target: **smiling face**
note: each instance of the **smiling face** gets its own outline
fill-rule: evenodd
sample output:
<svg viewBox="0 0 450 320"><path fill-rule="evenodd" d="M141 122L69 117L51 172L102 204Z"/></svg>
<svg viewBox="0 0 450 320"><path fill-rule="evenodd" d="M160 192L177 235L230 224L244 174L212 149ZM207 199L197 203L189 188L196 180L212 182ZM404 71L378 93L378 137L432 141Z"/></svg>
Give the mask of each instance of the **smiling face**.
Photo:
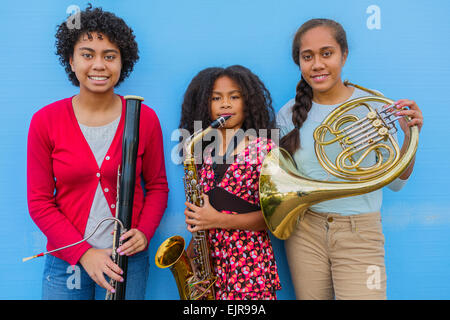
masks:
<svg viewBox="0 0 450 320"><path fill-rule="evenodd" d="M342 52L340 46L334 37L333 30L328 27L320 26L311 29L304 33L300 40L299 57L300 68L304 79L312 88L314 96L325 94L329 94L343 86L341 78L341 73L347 57L347 52Z"/></svg>
<svg viewBox="0 0 450 320"><path fill-rule="evenodd" d="M114 87L117 83L120 77L122 65L120 51L117 45L110 42L107 36L92 31L90 38L87 34L83 34L75 45L73 55L70 60L70 65L80 84L80 92L101 93L105 93L110 91L114 92Z"/></svg>
<svg viewBox="0 0 450 320"><path fill-rule="evenodd" d="M236 82L227 76L222 76L215 81L212 93L211 102L211 120L215 120L221 116L230 115L232 116L227 120L223 129L237 129L241 128L244 122L244 101L240 87L236 83Z"/></svg>

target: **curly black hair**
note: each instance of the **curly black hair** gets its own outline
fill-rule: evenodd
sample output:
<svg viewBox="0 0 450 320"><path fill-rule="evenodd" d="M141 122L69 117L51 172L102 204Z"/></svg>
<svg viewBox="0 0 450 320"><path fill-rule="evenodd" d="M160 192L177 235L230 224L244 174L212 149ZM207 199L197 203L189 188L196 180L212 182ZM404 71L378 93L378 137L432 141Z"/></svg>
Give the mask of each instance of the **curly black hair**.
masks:
<svg viewBox="0 0 450 320"><path fill-rule="evenodd" d="M247 68L240 65L235 65L225 68L215 67L207 68L199 72L191 81L184 95L182 106L179 128L188 130L192 134L194 131L194 121L202 121L202 128L207 128L212 122L210 108L213 88L216 80L221 77L226 76L233 80L240 87L244 103L244 111L245 119L242 128L243 130L254 129L258 135L259 129L268 129L268 134L270 134L270 129L275 129L275 114L272 105L272 99L270 93L260 79Z"/></svg>
<svg viewBox="0 0 450 320"><path fill-rule="evenodd" d="M56 53L59 57L59 61L64 67L69 79L75 86L79 86L79 82L71 68L70 63L70 59L73 55L75 45L82 35L86 35L90 38L92 37L91 33L99 33L107 36L110 41L118 46L120 50L122 65L120 77L116 85L117 86L130 75L135 64L139 60L138 50L138 46L132 29L126 24L124 20L109 12L101 10L103 8L93 8L90 3L85 10L78 13L80 25L76 27L69 28L66 21L57 26L56 39Z"/></svg>

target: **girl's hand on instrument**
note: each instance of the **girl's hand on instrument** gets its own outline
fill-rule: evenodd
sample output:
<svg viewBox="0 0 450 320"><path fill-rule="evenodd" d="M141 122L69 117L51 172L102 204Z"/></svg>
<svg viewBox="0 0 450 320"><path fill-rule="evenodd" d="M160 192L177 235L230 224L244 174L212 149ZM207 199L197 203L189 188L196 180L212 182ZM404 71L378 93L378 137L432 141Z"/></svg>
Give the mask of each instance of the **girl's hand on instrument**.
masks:
<svg viewBox="0 0 450 320"><path fill-rule="evenodd" d="M404 132L406 136L409 136L409 127L417 125L420 133L423 123L423 117L422 113L420 109L414 101L406 99L402 99L395 102L395 106L400 109L397 113L398 116L408 116L410 119L410 121L407 121L403 118L398 120L401 128ZM406 107L408 109L402 109Z"/></svg>
<svg viewBox="0 0 450 320"><path fill-rule="evenodd" d="M185 202L186 208L184 212L186 217L185 221L187 225L187 229L191 232L196 232L196 231L212 229L213 228L220 227L221 223L221 218L223 214L219 212L210 204L208 195L204 194L202 196L204 202L202 208L188 202Z"/></svg>
<svg viewBox="0 0 450 320"><path fill-rule="evenodd" d="M114 293L114 289L105 278L104 275L105 274L116 281L123 282L123 278L121 276L124 272L112 261L111 257L112 249L100 249L90 248L82 256L79 261L88 274L97 284L105 289Z"/></svg>
<svg viewBox="0 0 450 320"><path fill-rule="evenodd" d="M146 248L148 242L146 236L142 232L137 229L131 229L125 233L121 236L121 240L129 239L121 245L116 251L121 255L125 255L130 256L142 251Z"/></svg>

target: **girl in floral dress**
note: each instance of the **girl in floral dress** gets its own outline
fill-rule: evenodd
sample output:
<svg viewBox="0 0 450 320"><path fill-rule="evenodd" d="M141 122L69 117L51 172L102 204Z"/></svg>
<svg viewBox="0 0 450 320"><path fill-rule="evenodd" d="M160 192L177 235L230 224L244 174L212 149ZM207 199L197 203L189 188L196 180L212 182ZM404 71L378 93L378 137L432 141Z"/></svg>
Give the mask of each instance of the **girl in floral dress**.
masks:
<svg viewBox="0 0 450 320"><path fill-rule="evenodd" d="M223 300L276 299L276 290L281 289L274 253L259 204L258 181L263 158L275 145L269 137L274 127L274 114L270 94L260 79L247 68L238 65L225 68L207 68L196 75L186 91L182 107L181 128L194 133L194 121L200 121L202 128L208 127L211 122L222 116L231 116L222 128L217 130L216 140L202 149L202 160L197 169L203 189L204 206L199 207L187 202L185 212L187 228L191 232L209 229L209 240L213 266L217 279L215 286L216 299Z"/></svg>

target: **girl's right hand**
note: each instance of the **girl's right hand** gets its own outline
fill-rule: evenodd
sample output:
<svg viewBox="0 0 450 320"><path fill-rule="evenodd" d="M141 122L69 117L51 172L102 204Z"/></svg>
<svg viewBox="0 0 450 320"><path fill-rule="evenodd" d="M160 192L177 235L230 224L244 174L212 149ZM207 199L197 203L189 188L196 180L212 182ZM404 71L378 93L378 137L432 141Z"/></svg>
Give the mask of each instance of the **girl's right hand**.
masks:
<svg viewBox="0 0 450 320"><path fill-rule="evenodd" d="M100 249L90 248L82 256L79 261L90 277L100 286L111 292L115 293L114 289L105 278L104 275L105 274L116 281L123 282L123 278L121 276L123 272L118 265L113 262L111 258L112 249Z"/></svg>

